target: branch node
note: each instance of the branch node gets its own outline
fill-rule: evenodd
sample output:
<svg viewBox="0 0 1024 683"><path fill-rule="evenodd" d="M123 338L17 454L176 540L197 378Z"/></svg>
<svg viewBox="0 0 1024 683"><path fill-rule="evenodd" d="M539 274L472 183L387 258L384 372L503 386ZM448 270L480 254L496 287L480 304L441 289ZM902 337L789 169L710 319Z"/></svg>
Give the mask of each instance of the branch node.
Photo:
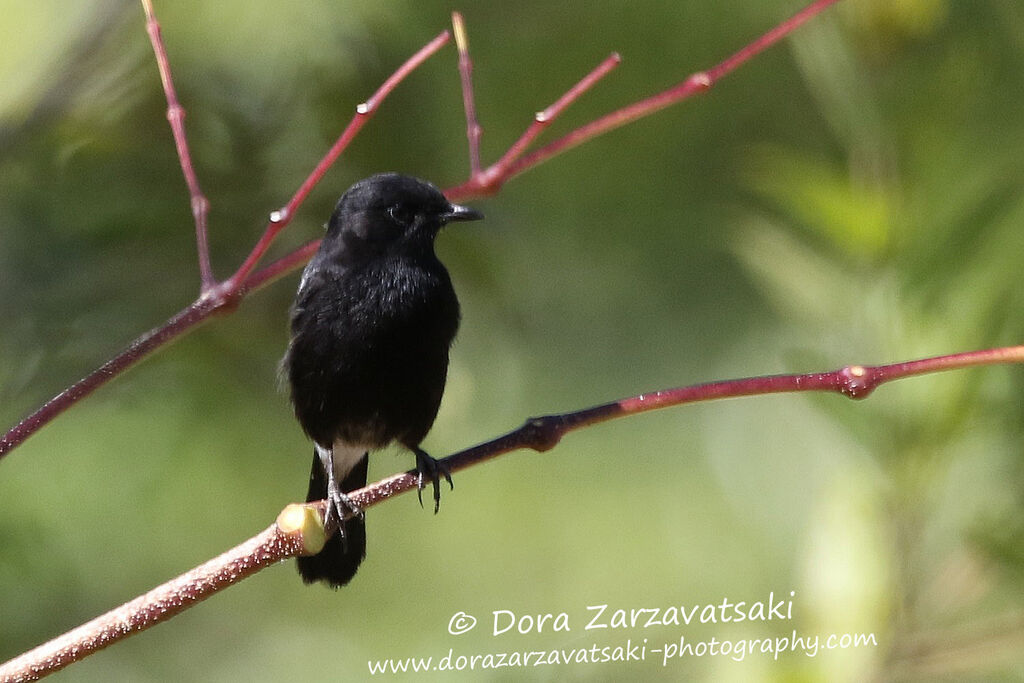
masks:
<svg viewBox="0 0 1024 683"><path fill-rule="evenodd" d="M176 121L184 121L186 114L184 107L179 104L172 104L168 106L166 113L166 117L172 124Z"/></svg>
<svg viewBox="0 0 1024 683"><path fill-rule="evenodd" d="M839 390L844 395L852 399L863 399L869 396L877 385L875 381L875 374L865 367L860 365L851 365L843 368L837 373L840 380Z"/></svg>
<svg viewBox="0 0 1024 683"><path fill-rule="evenodd" d="M539 417L529 418L522 427L525 443L531 448L539 452L543 452L549 450L559 443L562 438L564 421L560 415L550 415Z"/></svg>
<svg viewBox="0 0 1024 683"><path fill-rule="evenodd" d="M209 209L209 200L203 195L193 196L191 200L191 204L193 215L198 219L200 219L206 215Z"/></svg>
<svg viewBox="0 0 1024 683"><path fill-rule="evenodd" d="M361 103L356 106L356 113L360 115L365 115L369 114L373 111L374 105L369 101Z"/></svg>
<svg viewBox="0 0 1024 683"><path fill-rule="evenodd" d="M230 278L223 282L215 282L202 287L197 303L208 311L204 317L233 313L239 306L244 295L242 291Z"/></svg>
<svg viewBox="0 0 1024 683"><path fill-rule="evenodd" d="M273 211L269 215L269 221L274 224L282 223L287 221L289 217L289 213L287 207Z"/></svg>

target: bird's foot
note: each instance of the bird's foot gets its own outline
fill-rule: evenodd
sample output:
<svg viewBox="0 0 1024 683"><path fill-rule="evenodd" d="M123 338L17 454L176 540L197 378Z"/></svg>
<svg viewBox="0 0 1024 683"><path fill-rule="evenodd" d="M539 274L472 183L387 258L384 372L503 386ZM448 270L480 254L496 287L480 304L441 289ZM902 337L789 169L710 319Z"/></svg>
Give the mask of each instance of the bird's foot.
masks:
<svg viewBox="0 0 1024 683"><path fill-rule="evenodd" d="M440 479L442 475L449 485L450 489L454 488L448 467L441 462L433 458L420 448L416 447L412 449L416 457L416 466L418 478L417 483L417 491L419 500L422 507L422 491L425 487L428 480L432 483L433 488L434 510L435 514L439 511L440 491Z"/></svg>
<svg viewBox="0 0 1024 683"><path fill-rule="evenodd" d="M364 518L366 513L342 490L334 474L333 461L333 453L328 460L327 475L328 479L327 488L327 504L324 519L325 532L328 537L332 536L336 530L341 536L344 544L345 535L343 523L346 515Z"/></svg>

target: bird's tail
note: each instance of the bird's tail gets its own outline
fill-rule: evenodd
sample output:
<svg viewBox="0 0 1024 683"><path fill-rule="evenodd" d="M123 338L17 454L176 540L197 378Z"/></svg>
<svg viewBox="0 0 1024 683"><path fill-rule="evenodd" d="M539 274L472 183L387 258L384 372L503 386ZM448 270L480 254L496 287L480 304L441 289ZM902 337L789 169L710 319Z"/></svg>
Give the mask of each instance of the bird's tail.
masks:
<svg viewBox="0 0 1024 683"><path fill-rule="evenodd" d="M298 569L305 583L323 581L335 588L345 585L351 580L365 556L366 536L364 519L353 517L343 522L343 529L329 538L320 553L312 556L297 557ZM314 451L307 502L325 499L328 494L328 484L323 465L318 454ZM364 455L347 474L340 484L341 492L346 493L365 487L367 480L368 456Z"/></svg>

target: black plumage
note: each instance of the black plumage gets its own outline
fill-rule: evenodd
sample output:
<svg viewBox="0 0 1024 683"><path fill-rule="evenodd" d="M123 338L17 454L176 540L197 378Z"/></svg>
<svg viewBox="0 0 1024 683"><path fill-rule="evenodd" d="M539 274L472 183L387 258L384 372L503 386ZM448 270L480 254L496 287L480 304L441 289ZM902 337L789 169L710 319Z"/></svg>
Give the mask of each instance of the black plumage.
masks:
<svg viewBox="0 0 1024 683"><path fill-rule="evenodd" d="M328 531L340 527L317 556L299 558L299 570L306 582L325 581L336 588L351 580L365 554L365 529L362 516L345 494L366 485L367 452L397 441L415 454L421 487L432 481L436 511L439 498L439 477L451 478L419 446L434 422L445 386L449 351L460 321L459 305L448 272L435 254L434 241L440 229L450 221L482 219L477 211L450 203L434 185L412 177L391 173L372 176L353 185L339 200L319 249L305 268L291 314L291 341L282 365L291 387L291 398L296 417L315 445L308 500L328 499ZM357 514L342 524L338 522L346 511Z"/></svg>

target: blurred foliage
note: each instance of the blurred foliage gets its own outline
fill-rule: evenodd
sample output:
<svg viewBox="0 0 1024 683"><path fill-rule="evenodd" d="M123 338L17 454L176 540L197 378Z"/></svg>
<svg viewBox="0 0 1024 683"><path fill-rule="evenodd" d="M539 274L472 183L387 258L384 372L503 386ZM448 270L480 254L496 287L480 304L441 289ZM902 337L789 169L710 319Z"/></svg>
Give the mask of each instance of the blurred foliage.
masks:
<svg viewBox="0 0 1024 683"><path fill-rule="evenodd" d="M875 633L878 647L801 654L691 657L678 660L463 673L462 679L617 680L1020 680L1024 675L1024 375L1018 367L995 367L905 380L856 403L834 396L773 396L669 410L586 430L547 454L517 453L459 475L436 518L405 497L369 512L370 556L353 585L336 593L303 586L291 566L271 569L160 627L77 664L54 680L334 680L366 677L368 659L585 647L595 643L755 638L852 632ZM425 446L438 456L495 436L534 414L570 410L646 390L745 375L832 369L851 362L880 363L1021 342L1024 236L1024 9L1011 0L846 0L703 96L573 150L515 180L480 206L489 220L445 233L439 247L463 301L464 318L441 414ZM234 315L210 322L69 411L0 463L0 660L15 655L210 557L265 527L283 505L304 494L309 449L276 382L294 276L249 298ZM2 3L0 51L0 415L7 426L191 301L198 287L190 213L140 8L130 1ZM402 61L447 25L450 2L165 3L157 1L200 179L210 200L214 268L226 277L365 97ZM468 21L486 159L495 159L539 111L613 49L624 54L623 65L557 122L553 135L708 67L800 7L794 1L580 3L470 1L458 6ZM454 186L466 173L464 125L453 50L449 47L403 84L312 196L274 253L316 237L339 192L361 176L393 168ZM587 604L640 607L765 600L769 592L794 596L792 621L586 632ZM524 614L569 612L572 632L491 636L488 615L502 609ZM398 450L373 457L372 476L410 467L413 460ZM459 610L481 618L475 632L449 636L447 622Z"/></svg>

